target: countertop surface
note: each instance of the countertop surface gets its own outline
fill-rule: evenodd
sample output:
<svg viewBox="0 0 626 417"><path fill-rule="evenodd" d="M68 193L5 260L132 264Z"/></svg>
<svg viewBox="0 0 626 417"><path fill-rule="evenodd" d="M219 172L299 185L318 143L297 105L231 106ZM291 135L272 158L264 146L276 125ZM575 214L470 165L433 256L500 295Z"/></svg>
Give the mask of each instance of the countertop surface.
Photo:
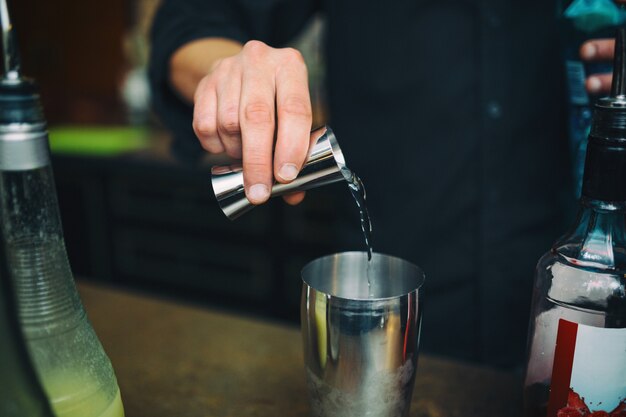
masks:
<svg viewBox="0 0 626 417"><path fill-rule="evenodd" d="M310 416L302 357L300 331L296 328L221 311L179 304L149 296L100 286L82 281L78 287L89 317L114 366L121 391L127 417L291 417ZM417 375L410 416L449 417L515 417L521 415L521 382L515 375L463 363L422 355L419 360Z"/></svg>

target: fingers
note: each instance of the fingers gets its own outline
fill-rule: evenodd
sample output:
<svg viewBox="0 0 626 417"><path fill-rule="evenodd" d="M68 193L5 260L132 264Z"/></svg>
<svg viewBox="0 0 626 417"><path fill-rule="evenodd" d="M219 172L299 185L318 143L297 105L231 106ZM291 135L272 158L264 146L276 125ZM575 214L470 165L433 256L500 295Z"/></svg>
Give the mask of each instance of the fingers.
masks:
<svg viewBox="0 0 626 417"><path fill-rule="evenodd" d="M211 153L223 153L225 149L220 140L217 133L216 116L216 97L215 90L212 84L205 78L199 84L195 92L194 101L193 129L201 144L204 149Z"/></svg>
<svg viewBox="0 0 626 417"><path fill-rule="evenodd" d="M286 183L296 178L305 160L308 151L312 117L306 66L300 53L293 49L274 49L258 41L249 41L238 54L221 59L212 66L211 72L202 79L195 90L193 128L204 149L212 153L226 152L231 157L243 160L244 184L247 198L254 204L264 203L269 197L274 177L280 182ZM291 204L296 204L303 200L304 194L299 193L284 198ZM274 146L275 132L277 138L275 151Z"/></svg>
<svg viewBox="0 0 626 417"><path fill-rule="evenodd" d="M615 42L614 39L594 39L584 43L580 49L580 55L582 59L588 62L609 61L613 59ZM586 81L586 88L589 93L595 95L606 94L610 91L612 78L611 74L591 74Z"/></svg>
<svg viewBox="0 0 626 417"><path fill-rule="evenodd" d="M596 74L587 78L586 83L586 87L590 94L604 94L610 92L611 86L612 74Z"/></svg>
<svg viewBox="0 0 626 417"><path fill-rule="evenodd" d="M306 158L309 146L312 117L311 102L308 87L308 77L305 63L300 53L293 49L284 49L281 63L276 73L276 100L278 124L277 140L274 159L274 175L279 182L289 182L296 178Z"/></svg>
<svg viewBox="0 0 626 417"><path fill-rule="evenodd" d="M242 138L244 182L247 198L254 204L261 204L269 198L273 178L272 171L272 157L275 120L275 83L274 74L263 65L269 59L267 46L259 42L249 42L243 49L248 49L244 64L240 98L239 117Z"/></svg>
<svg viewBox="0 0 626 417"><path fill-rule="evenodd" d="M237 71L232 76L225 78L223 82L217 87L217 133L228 155L233 158L238 159L242 159L242 147L239 114L239 110L241 87L242 78Z"/></svg>
<svg viewBox="0 0 626 417"><path fill-rule="evenodd" d="M295 193L289 194L283 196L284 201L291 205L296 205L300 203L304 200L305 196L305 192L299 192Z"/></svg>
<svg viewBox="0 0 626 417"><path fill-rule="evenodd" d="M608 61L613 59L615 42L614 39L594 39L583 43L580 49L580 57L586 61Z"/></svg>

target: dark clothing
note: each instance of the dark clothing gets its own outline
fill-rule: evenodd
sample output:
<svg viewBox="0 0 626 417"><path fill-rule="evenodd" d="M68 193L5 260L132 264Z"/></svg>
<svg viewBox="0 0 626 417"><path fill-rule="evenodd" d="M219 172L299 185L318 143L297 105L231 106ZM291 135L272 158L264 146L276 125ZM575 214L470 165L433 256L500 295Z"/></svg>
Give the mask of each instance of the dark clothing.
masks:
<svg viewBox="0 0 626 417"><path fill-rule="evenodd" d="M421 338L424 350L499 365L517 364L523 358L534 264L563 230L562 204L569 192L561 68L553 3L545 0L482 0L448 1L398 0L394 2L331 0L319 3L291 0L166 0L154 23L151 73L156 109L178 138L177 147L200 149L191 129L191 108L181 103L166 85L167 59L177 47L195 38L210 36L230 37L242 41L259 38L272 46L283 46L317 9L327 17L326 54L330 122L350 166L365 182L374 229L373 244L376 251L406 258L421 266L426 273L424 325ZM362 248L354 206L339 231L355 238L352 250Z"/></svg>

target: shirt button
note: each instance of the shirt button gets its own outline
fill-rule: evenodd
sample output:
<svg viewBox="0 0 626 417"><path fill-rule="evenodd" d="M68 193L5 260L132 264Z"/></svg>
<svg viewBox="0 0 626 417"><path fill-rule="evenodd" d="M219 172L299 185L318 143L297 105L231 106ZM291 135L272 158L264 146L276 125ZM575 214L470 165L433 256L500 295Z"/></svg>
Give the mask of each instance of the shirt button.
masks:
<svg viewBox="0 0 626 417"><path fill-rule="evenodd" d="M490 118L494 119L498 119L502 116L502 112L501 105L496 101L490 101L487 103L486 110L487 114Z"/></svg>

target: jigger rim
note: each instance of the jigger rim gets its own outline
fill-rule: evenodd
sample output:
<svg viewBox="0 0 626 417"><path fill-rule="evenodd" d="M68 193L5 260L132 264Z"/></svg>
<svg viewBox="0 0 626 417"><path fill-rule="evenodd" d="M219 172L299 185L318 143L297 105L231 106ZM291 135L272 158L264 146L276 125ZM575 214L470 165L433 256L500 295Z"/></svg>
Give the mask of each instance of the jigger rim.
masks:
<svg viewBox="0 0 626 417"><path fill-rule="evenodd" d="M313 131L323 130L322 131L321 135L314 139L316 143L322 135L326 135L330 145L331 152L336 163L342 175L346 181L350 182L352 179L352 173L347 166L343 152L340 147L333 131L329 126L325 125L320 128L314 129Z"/></svg>
<svg viewBox="0 0 626 417"><path fill-rule="evenodd" d="M346 274L342 279L342 284L349 280L355 281L356 276L363 278L363 272L367 269L362 265L367 265L367 251L345 251L331 254L317 258L307 263L301 270L301 280L308 287L335 299L339 299L349 303L382 302L408 296L412 293L419 293L425 281L425 274L421 268L413 263L402 258L377 252L372 252L372 262L384 261L386 269L397 280L401 280L401 283L389 281L384 282L395 285L390 294L385 296L357 295L347 296L344 289L340 288L339 282L330 282L328 274L313 274L314 268L325 263L334 267L328 268L329 272L338 273L338 260L343 260L356 262L357 267L362 269L361 275L351 269L352 274ZM348 285L348 291L359 292L354 286ZM380 267L374 264L375 272L380 273ZM373 285L379 285L380 281L374 280ZM366 280L365 285L368 285Z"/></svg>

